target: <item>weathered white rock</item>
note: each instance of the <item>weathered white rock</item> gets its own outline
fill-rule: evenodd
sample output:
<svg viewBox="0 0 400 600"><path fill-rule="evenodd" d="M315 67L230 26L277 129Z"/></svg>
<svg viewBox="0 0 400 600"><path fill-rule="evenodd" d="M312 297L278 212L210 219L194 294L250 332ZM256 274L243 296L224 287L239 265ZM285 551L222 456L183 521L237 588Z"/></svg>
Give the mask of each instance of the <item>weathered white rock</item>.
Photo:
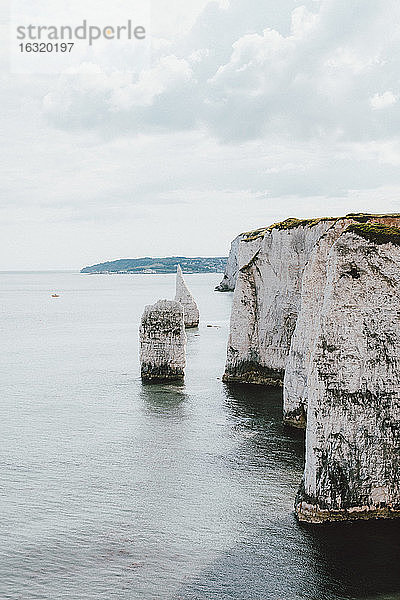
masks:
<svg viewBox="0 0 400 600"><path fill-rule="evenodd" d="M318 321L323 300L327 276L327 260L331 247L347 227L356 220L347 217L335 220L317 243L304 270L301 292L300 309L294 332L291 341L289 354L285 369L283 397L284 421L289 425L300 428L305 428L307 411L307 376L310 358L316 339ZM400 218L393 216L378 216L370 215L368 221L372 223L378 223L389 226L400 226Z"/></svg>
<svg viewBox="0 0 400 600"><path fill-rule="evenodd" d="M177 266L176 285L176 290L175 301L180 303L183 307L184 311L184 323L186 328L190 328L197 327L199 323L199 311L196 303L184 280L180 265Z"/></svg>
<svg viewBox="0 0 400 600"><path fill-rule="evenodd" d="M240 241L238 257L238 276L234 295L224 381L236 381L281 386L293 331L295 326L300 305L301 282L304 268L315 245L321 236L333 223L329 220L321 220L312 225L293 223L290 219L280 225L250 233Z"/></svg>
<svg viewBox="0 0 400 600"><path fill-rule="evenodd" d="M224 292L229 291L233 291L235 288L238 272L238 260L239 244L245 235L246 234L240 234L232 241L228 258L223 278L219 285L214 289L217 291Z"/></svg>
<svg viewBox="0 0 400 600"><path fill-rule="evenodd" d="M289 219L266 228L243 234L239 243L238 258L238 274L233 301L224 382L243 382L272 385L282 385L292 337L300 310L302 282L304 269L321 237L337 223L340 230L340 221L344 221L348 224L357 221L380 222L390 224L400 222L399 215L348 215L342 218L323 218L312 220Z"/></svg>
<svg viewBox="0 0 400 600"><path fill-rule="evenodd" d="M380 243L365 239L358 233L344 232L329 249L322 249L311 272L317 275L323 268L317 264L326 253L325 284L321 290L322 299L318 313L309 326L315 328L314 346L307 364L308 407L306 437L306 462L303 482L296 500L296 514L301 521L316 522L355 519L400 517L400 259L400 246L389 243ZM320 274L316 285L325 278Z"/></svg>
<svg viewBox="0 0 400 600"><path fill-rule="evenodd" d="M160 300L153 305L146 306L142 318L140 328L140 352L141 374L142 380L152 382L174 380L180 380L184 378L186 337L184 325L184 313L182 305L176 301Z"/></svg>
<svg viewBox="0 0 400 600"><path fill-rule="evenodd" d="M307 375L310 358L316 335L316 329L326 283L327 256L334 242L349 224L347 220L343 219L336 222L319 240L304 270L299 314L291 341L290 349L285 371L284 379L283 402L284 421L288 424L298 428L305 428L306 424L307 404Z"/></svg>

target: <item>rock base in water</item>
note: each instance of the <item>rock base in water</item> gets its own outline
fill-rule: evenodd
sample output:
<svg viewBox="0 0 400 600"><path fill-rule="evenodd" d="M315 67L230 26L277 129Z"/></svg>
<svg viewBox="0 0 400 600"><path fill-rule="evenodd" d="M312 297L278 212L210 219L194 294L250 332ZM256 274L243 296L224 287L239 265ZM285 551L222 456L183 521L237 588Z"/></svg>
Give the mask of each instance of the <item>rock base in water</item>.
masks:
<svg viewBox="0 0 400 600"><path fill-rule="evenodd" d="M229 365L226 369L222 379L226 383L249 383L257 385L272 386L276 387L282 385L284 373L283 370L274 370L267 367L263 368L263 366L258 363L252 363L248 361L243 361L242 363Z"/></svg>
<svg viewBox="0 0 400 600"><path fill-rule="evenodd" d="M284 413L284 424L294 428L304 430L306 427L306 414L303 404L296 410L291 411L293 412L288 412Z"/></svg>
<svg viewBox="0 0 400 600"><path fill-rule="evenodd" d="M184 328L183 307L177 301L161 300L153 305L146 306L142 318L140 329L140 352L141 376L143 381L148 382L175 381L184 379L186 334Z"/></svg>
<svg viewBox="0 0 400 600"><path fill-rule="evenodd" d="M395 519L400 518L400 507L396 508L389 506L378 507L374 506L359 506L351 508L339 510L333 510L321 508L316 504L312 504L302 501L295 505L297 519L301 522L305 523L318 524L329 522L334 522L358 520Z"/></svg>
<svg viewBox="0 0 400 600"><path fill-rule="evenodd" d="M334 522L360 520L393 519L400 517L400 503L395 506L382 503L363 505L362 504L340 509L333 509L326 506L320 506L315 499L308 496L305 492L303 483L295 499L295 511L298 521L306 523L319 524L327 522Z"/></svg>

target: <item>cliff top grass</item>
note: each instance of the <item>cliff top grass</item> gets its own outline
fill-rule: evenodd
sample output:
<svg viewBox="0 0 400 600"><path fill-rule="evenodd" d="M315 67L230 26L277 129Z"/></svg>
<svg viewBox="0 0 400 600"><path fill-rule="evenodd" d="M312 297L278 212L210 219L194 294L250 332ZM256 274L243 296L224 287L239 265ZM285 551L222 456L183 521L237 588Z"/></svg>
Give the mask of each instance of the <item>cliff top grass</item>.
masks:
<svg viewBox="0 0 400 600"><path fill-rule="evenodd" d="M354 233L367 240L379 244L391 243L396 245L400 245L400 229L396 227L377 223L353 223L346 228L345 232Z"/></svg>
<svg viewBox="0 0 400 600"><path fill-rule="evenodd" d="M280 230L290 230L301 226L306 227L312 227L321 222L345 220L347 219L357 221L357 223L366 223L372 219L381 218L400 218L400 213L379 214L359 213L350 213L341 217L324 217L304 219L299 219L292 217L280 222L275 223L269 226L243 233L244 239L246 242L255 240L264 237L266 233L275 229Z"/></svg>

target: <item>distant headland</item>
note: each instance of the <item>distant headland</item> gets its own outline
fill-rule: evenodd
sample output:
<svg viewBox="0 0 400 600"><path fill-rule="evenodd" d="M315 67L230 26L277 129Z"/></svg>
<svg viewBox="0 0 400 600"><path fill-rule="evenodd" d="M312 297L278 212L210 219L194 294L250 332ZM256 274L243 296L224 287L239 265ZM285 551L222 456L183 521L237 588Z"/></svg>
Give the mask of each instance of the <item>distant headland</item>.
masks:
<svg viewBox="0 0 400 600"><path fill-rule="evenodd" d="M87 266L81 269L80 273L95 273L100 274L105 273L156 274L175 273L179 264L185 273L223 273L225 269L227 261L227 257L196 257L192 258L175 256L171 257L156 258L148 257L129 259L122 259L96 264L91 266Z"/></svg>

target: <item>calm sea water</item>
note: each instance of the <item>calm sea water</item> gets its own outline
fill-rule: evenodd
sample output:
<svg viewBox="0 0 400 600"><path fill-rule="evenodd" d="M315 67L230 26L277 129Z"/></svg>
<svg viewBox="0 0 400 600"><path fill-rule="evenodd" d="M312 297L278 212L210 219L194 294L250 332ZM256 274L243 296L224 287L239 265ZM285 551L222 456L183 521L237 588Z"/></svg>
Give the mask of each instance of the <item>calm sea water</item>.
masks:
<svg viewBox="0 0 400 600"><path fill-rule="evenodd" d="M186 278L201 308L201 327L188 333L187 373L184 385L142 386L139 375L137 329L144 304L174 296L174 277L169 275L103 276L72 273L4 273L0 275L1 337L0 491L1 495L0 599L25 600L279 600L400 599L400 528L398 523L374 523L312 527L299 526L292 513L293 500L303 471L303 440L281 425L282 400L280 392L251 386L228 387L221 383L232 295L213 292L220 275L193 275Z"/></svg>

